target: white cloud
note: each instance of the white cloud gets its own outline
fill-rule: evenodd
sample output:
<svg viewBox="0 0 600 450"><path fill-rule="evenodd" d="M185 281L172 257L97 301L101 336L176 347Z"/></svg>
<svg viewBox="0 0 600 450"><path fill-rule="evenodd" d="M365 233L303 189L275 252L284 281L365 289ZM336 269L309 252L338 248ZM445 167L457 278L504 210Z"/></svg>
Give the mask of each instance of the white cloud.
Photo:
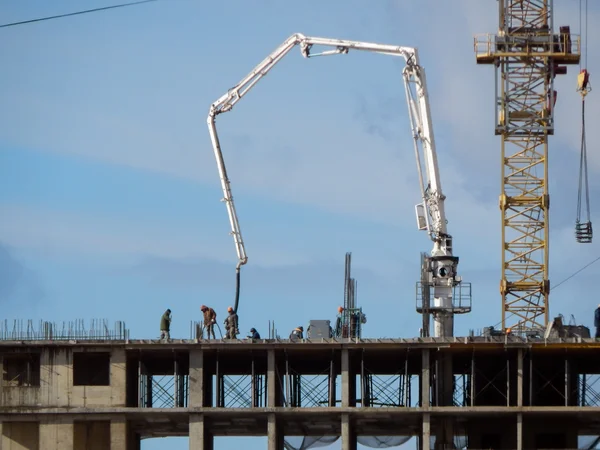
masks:
<svg viewBox="0 0 600 450"><path fill-rule="evenodd" d="M218 259L218 254L215 250L216 243L214 236L199 234L191 235L185 230L174 228L162 229L151 224L130 223L101 216L86 216L74 213L4 204L0 206L3 219L0 223L0 239L12 245L27 249L43 250L51 253L55 251L126 256L144 254L152 254L173 258L183 258L191 256L205 256Z"/></svg>
<svg viewBox="0 0 600 450"><path fill-rule="evenodd" d="M74 52L79 47L65 34L40 49L33 40L19 48L19 52L45 58L34 67L48 77L33 77L27 82L1 86L0 119L4 125L2 140L10 145L73 154L218 185L217 174L204 119L210 104L283 39L278 30L260 37L273 45L264 48L247 39L231 43L208 39L211 29L198 30L192 44L168 37L149 59L146 43L132 38L125 53L108 41L95 41L93 32L85 43L86 54ZM295 51L230 113L219 117L218 125L236 200L240 206L251 193L265 198L309 205L414 230L413 206L419 195L398 67L387 58L357 55L306 62ZM418 46L427 71L443 186L446 194L450 232L454 234L456 248L483 258L476 263L496 267L500 248L498 197L500 190L500 138L494 135L494 79L492 67L476 66L473 48L473 34L497 31L497 11L493 1L469 0L448 2L433 1L397 2L391 10L370 11L368 20L361 19L348 29L368 27L357 31L378 41ZM1 231L19 243L91 248L95 251L152 252L165 257L184 257L190 254L215 256L217 248L231 248L229 237L190 245L189 234L153 229L139 230L136 226L113 222L101 225L98 218L66 217L61 213L14 210L16 219L0 224ZM575 67L559 83L556 135L550 139L551 175L576 163L579 140L579 97L573 90ZM286 259L288 250L261 246L259 258L269 261ZM578 19L557 1L557 23L569 22L575 32ZM62 55L62 63L79 71L67 79L51 55ZM594 149L600 141L597 127L588 126L588 148ZM600 113L592 91L589 98L588 124ZM590 50L600 43L600 30L590 29ZM27 63L13 65L15 79L28 67ZM591 153L593 174L600 170L600 159ZM572 245L567 239L551 244L554 250ZM590 72L600 73L597 60L590 59ZM370 132L374 125L384 131L384 138ZM143 47L145 58L130 56ZM591 12L590 23L597 23L597 13ZM45 228L22 225L48 223ZM63 55L64 46L69 45L70 53ZM256 237L246 236L247 242L255 242ZM335 6L321 14L335 13ZM155 64L163 57L169 64ZM363 117L355 114L364 106ZM434 5L437 14L428 14Z"/></svg>

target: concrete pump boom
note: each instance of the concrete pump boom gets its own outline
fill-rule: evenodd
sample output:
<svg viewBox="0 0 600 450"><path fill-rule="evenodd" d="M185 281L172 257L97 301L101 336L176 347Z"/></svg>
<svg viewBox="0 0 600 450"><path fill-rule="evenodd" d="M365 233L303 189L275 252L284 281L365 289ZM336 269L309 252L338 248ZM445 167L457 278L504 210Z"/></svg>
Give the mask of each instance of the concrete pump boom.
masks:
<svg viewBox="0 0 600 450"><path fill-rule="evenodd" d="M453 287L461 282L456 270L459 259L452 256L452 237L447 233L444 203L445 197L442 191L427 91L425 71L419 64L417 48L393 46L373 43L304 36L300 34L293 34L237 84L210 106L207 122L220 177L221 183L237 254L235 311L237 311L239 300L240 269L248 260L219 140L215 124L216 116L229 111L288 53L297 45L305 58L338 54L347 54L351 49L403 57L406 63L403 75L419 176L422 199L422 203L416 206L418 229L427 231L433 242L433 250L427 260L425 281L433 290L433 304L424 301L420 312L433 314L435 323L435 336L453 336ZM311 54L312 46L328 47L333 49Z"/></svg>

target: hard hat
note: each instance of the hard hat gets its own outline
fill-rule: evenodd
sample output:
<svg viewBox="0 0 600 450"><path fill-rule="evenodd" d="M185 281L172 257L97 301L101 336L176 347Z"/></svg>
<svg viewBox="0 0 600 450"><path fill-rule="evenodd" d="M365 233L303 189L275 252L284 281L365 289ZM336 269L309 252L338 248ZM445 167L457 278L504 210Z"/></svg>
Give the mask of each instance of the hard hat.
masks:
<svg viewBox="0 0 600 450"><path fill-rule="evenodd" d="M233 310L233 309L230 305L227 309L228 312L232 312Z"/></svg>
<svg viewBox="0 0 600 450"><path fill-rule="evenodd" d="M344 311L344 308L341 306L338 307L338 312L341 313Z"/></svg>

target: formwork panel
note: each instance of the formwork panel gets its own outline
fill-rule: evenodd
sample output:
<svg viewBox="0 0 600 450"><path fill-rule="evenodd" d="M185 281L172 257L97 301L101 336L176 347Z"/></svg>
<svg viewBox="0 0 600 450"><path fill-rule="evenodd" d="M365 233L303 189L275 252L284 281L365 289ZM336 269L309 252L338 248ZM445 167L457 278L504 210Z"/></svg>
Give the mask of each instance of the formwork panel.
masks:
<svg viewBox="0 0 600 450"><path fill-rule="evenodd" d="M110 450L110 421L79 421L74 423L74 450Z"/></svg>

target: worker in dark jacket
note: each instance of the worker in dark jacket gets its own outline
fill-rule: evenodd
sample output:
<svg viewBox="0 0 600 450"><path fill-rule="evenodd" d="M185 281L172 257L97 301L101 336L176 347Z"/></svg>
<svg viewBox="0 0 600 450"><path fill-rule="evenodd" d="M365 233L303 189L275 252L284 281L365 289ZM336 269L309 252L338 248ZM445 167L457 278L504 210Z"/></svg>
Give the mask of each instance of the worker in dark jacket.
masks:
<svg viewBox="0 0 600 450"><path fill-rule="evenodd" d="M167 309L163 315L162 315L160 323L160 333L161 331L160 338L162 341L165 337L167 341L170 340L170 332L171 314L171 310Z"/></svg>
<svg viewBox="0 0 600 450"><path fill-rule="evenodd" d="M214 331L214 326L216 323L216 319L217 315L213 308L207 307L206 305L202 305L199 309L203 312L204 327L207 333L207 339L210 339L211 335L213 339L216 339Z"/></svg>
<svg viewBox="0 0 600 450"><path fill-rule="evenodd" d="M250 334L246 337L248 338L251 339L261 339L260 335L255 328L251 328L250 330Z"/></svg>
<svg viewBox="0 0 600 450"><path fill-rule="evenodd" d="M303 328L301 325L293 330L289 337L290 340L295 342L296 341L303 339Z"/></svg>
<svg viewBox="0 0 600 450"><path fill-rule="evenodd" d="M225 319L224 323L226 331L226 339L237 339L237 334L239 334L238 323L238 317L236 313L233 308L229 305L228 310L229 316Z"/></svg>
<svg viewBox="0 0 600 450"><path fill-rule="evenodd" d="M595 338L600 338L600 304L596 310L595 309L594 326L596 327Z"/></svg>

